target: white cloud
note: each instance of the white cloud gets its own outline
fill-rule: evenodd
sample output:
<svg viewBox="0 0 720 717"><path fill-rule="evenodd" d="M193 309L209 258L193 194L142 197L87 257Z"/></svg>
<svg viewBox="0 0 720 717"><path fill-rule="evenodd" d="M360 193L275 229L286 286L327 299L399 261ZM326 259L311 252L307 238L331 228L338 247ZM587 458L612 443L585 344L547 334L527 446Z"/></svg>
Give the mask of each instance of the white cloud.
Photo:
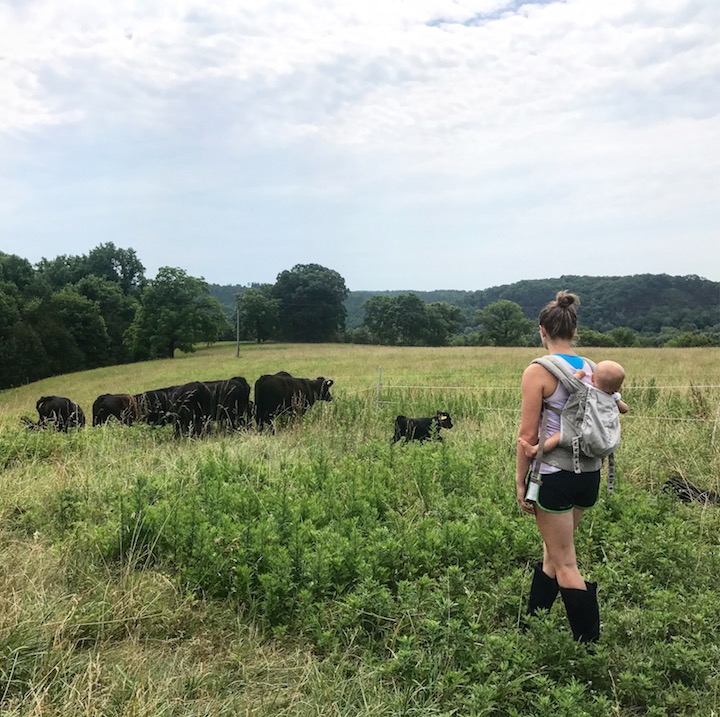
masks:
<svg viewBox="0 0 720 717"><path fill-rule="evenodd" d="M17 220L20 234L30 230L17 217L31 209L39 162L48 160L62 174L61 162L72 161L74 196L92 195L102 173L104 212L113 213L112 197L161 197L169 225L190 196L227 204L239 191L264 203L302 198L324 204L327 221L343 227L341 200L379 205L378 213L394 212L399 230L416 226L402 215L442 204L466 220L455 235L472 237L488 211L507 227L516 213L532 217L539 232L555 233L564 223L587 230L593 222L649 220L637 232L658 237L650 219L705 216L706 227L717 227L716 190L720 176L720 4L697 0L577 0L523 3L519 0L389 0L350 4L341 0L261 0L204 4L192 0L118 3L96 0L38 0L0 5L0 97L0 165L15 201L0 204L0 213L9 225ZM92 163L99 156L107 158L102 170Z"/></svg>

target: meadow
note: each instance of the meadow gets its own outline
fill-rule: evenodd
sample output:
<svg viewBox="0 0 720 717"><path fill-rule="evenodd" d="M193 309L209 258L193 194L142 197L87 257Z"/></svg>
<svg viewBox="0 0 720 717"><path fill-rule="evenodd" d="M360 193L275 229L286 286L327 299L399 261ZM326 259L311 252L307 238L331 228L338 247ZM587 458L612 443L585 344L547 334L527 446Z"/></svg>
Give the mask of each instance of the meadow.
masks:
<svg viewBox="0 0 720 717"><path fill-rule="evenodd" d="M603 636L595 652L573 642L561 601L539 620L524 620L531 566L543 553L533 520L520 514L513 495L520 374L538 350L490 348L395 348L346 345L248 345L220 344L169 360L99 369L47 379L0 393L0 708L4 716L327 715L366 717L372 715L713 716L720 711L720 506L682 502L662 488L669 477L680 476L705 489L720 491L720 384L716 349L583 349L588 357L618 359L628 371L622 397L630 404L618 453L616 489L586 514L577 536L579 567L599 588ZM94 397L107 392L136 392L188 381L244 376L252 385L259 375L279 371L334 380L332 403L317 403L304 418L271 435L251 431L175 440L170 428L108 426L60 434L23 429L21 415L36 419L35 402L42 395L66 395L81 404L89 418ZM455 425L442 443L390 445L395 415L429 415L448 410Z"/></svg>

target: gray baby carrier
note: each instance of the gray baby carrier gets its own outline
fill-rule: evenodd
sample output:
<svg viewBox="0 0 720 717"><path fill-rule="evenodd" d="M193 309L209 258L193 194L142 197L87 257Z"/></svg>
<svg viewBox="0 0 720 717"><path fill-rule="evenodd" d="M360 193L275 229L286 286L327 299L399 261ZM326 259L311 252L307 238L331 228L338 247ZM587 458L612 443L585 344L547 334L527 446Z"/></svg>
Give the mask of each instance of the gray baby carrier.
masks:
<svg viewBox="0 0 720 717"><path fill-rule="evenodd" d="M598 470L604 458L608 458L608 492L613 493L615 475L614 452L620 442L620 430L619 411L615 399L610 395L577 379L567 362L557 356L547 355L536 359L532 362L540 364L556 377L569 392L569 397L563 409L558 409L544 402L538 449L530 479L534 482L540 484L539 472L541 463L576 473ZM560 415L560 444L545 456L543 451L549 411ZM585 359L594 371L595 363Z"/></svg>

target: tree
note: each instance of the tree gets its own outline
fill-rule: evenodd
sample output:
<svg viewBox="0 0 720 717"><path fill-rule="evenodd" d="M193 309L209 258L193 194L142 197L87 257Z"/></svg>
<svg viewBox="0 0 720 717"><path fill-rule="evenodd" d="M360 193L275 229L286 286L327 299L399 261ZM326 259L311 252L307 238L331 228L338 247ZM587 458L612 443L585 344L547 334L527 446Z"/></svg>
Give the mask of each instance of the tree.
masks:
<svg viewBox="0 0 720 717"><path fill-rule="evenodd" d="M380 295L373 296L363 304L365 315L363 323L375 343L390 345L428 345L437 346L446 345L451 335L458 332L465 319L461 309L446 302L434 302L428 305L416 294L411 292L391 297Z"/></svg>
<svg viewBox="0 0 720 717"><path fill-rule="evenodd" d="M195 351L195 343L203 341L215 341L221 327L227 326L227 320L221 306L209 293L209 286L203 279L190 276L180 268L162 267L154 280L148 282L142 293L140 306L132 323L125 334L125 344L136 359L157 358L173 358L176 349L188 352Z"/></svg>
<svg viewBox="0 0 720 717"><path fill-rule="evenodd" d="M0 388L9 388L40 379L51 374L51 370L45 349L36 331L26 322L19 321L9 326L6 330L0 331Z"/></svg>
<svg viewBox="0 0 720 717"><path fill-rule="evenodd" d="M496 346L518 346L525 345L534 327L533 322L525 318L521 306L509 300L500 300L490 304L476 313L477 321L486 337Z"/></svg>
<svg viewBox="0 0 720 717"><path fill-rule="evenodd" d="M48 372L53 375L102 366L109 362L110 341L105 324L97 304L79 293L72 287L68 286L48 297L33 300L28 303L24 313L24 318L40 338L48 360Z"/></svg>
<svg viewBox="0 0 720 717"><path fill-rule="evenodd" d="M668 341L663 345L668 348L682 348L697 347L718 346L718 341L713 339L710 333L706 332L683 332Z"/></svg>
<svg viewBox="0 0 720 717"><path fill-rule="evenodd" d="M363 306L365 313L364 325L368 328L375 342L387 345L421 345L426 342L430 327L430 321L426 304L415 293L404 293L394 297L380 295L368 299Z"/></svg>
<svg viewBox="0 0 720 717"><path fill-rule="evenodd" d="M110 354L113 361L120 363L127 361L130 357L123 340L125 333L134 320L139 304L138 299L124 294L121 286L114 281L95 275L87 275L73 286L77 291L91 301L96 303L105 323L110 342Z"/></svg>
<svg viewBox="0 0 720 717"><path fill-rule="evenodd" d="M596 347L612 347L618 345L610 335L589 329L582 326L578 328L577 336L579 345L585 347L589 346Z"/></svg>
<svg viewBox="0 0 720 717"><path fill-rule="evenodd" d="M615 343L616 346L625 347L631 347L635 345L637 341L636 333L631 328L625 327L618 327L607 333Z"/></svg>
<svg viewBox="0 0 720 717"><path fill-rule="evenodd" d="M98 245L84 259L84 273L104 278L118 284L126 295L139 295L145 283L144 268L133 249L118 248L111 242Z"/></svg>
<svg viewBox="0 0 720 717"><path fill-rule="evenodd" d="M237 295L237 308L240 314L240 326L242 335L252 337L259 343L273 337L277 330L280 301L271 296L272 287L268 285L262 288L250 288Z"/></svg>
<svg viewBox="0 0 720 717"><path fill-rule="evenodd" d="M2 284L8 289L12 286L17 292L27 294L29 290L36 281L35 272L30 262L16 255L6 254L0 251L0 284Z"/></svg>
<svg viewBox="0 0 720 717"><path fill-rule="evenodd" d="M427 343L431 346L443 346L447 344L451 336L458 333L464 321L464 316L462 310L458 307L445 302L433 302L426 307L428 325L426 339Z"/></svg>
<svg viewBox="0 0 720 717"><path fill-rule="evenodd" d="M421 345L425 343L429 328L429 319L426 305L419 296L412 292L398 295L393 301L393 320L396 332L397 343L401 345Z"/></svg>
<svg viewBox="0 0 720 717"><path fill-rule="evenodd" d="M296 266L279 274L272 291L273 297L279 301L279 312L280 334L285 340L315 342L335 340L340 332L344 331L346 314L344 301L348 294L348 289L342 276L335 271L316 264L296 265Z"/></svg>
<svg viewBox="0 0 720 717"><path fill-rule="evenodd" d="M49 292L60 290L69 284L73 284L77 282L86 275L85 258L81 256L61 255L51 260L43 258L38 262L37 267L38 278L46 285Z"/></svg>
<svg viewBox="0 0 720 717"><path fill-rule="evenodd" d="M394 320L395 316L394 307L394 299L386 296L378 295L370 298L363 304L364 316L363 324L368 330L374 342L387 345L392 345L397 343L397 333Z"/></svg>

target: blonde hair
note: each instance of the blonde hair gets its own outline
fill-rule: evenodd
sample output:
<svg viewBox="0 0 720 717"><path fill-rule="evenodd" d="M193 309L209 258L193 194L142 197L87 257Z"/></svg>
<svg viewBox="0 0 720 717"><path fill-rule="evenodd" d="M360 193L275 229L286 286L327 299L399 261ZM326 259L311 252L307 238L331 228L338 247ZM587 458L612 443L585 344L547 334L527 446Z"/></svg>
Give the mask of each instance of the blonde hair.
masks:
<svg viewBox="0 0 720 717"><path fill-rule="evenodd" d="M604 360L597 363L593 376L594 384L601 390L607 393L615 393L619 391L623 383L625 376L625 371L621 364L617 362L609 360Z"/></svg>
<svg viewBox="0 0 720 717"><path fill-rule="evenodd" d="M578 296L564 290L557 292L555 300L550 302L539 312L539 323L551 339L560 339L571 340L575 337L577 329L577 309L580 304L580 300Z"/></svg>

